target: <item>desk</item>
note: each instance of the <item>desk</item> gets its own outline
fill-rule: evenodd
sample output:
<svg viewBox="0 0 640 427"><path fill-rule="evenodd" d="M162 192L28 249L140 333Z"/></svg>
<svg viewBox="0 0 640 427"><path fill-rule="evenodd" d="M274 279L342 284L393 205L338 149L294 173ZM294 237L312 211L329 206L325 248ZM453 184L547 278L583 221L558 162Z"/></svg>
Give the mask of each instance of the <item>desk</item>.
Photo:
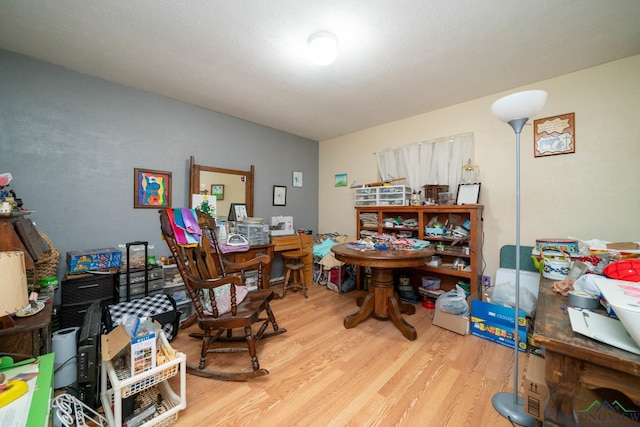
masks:
<svg viewBox="0 0 640 427"><path fill-rule="evenodd" d="M271 237L271 242L274 246L274 253L283 253L289 251L303 251L307 253L302 259L302 262L305 266L303 272L306 282L311 283L313 276L313 248L314 240L312 235L302 234L294 234L296 235L280 236L275 236Z"/></svg>
<svg viewBox="0 0 640 427"><path fill-rule="evenodd" d="M251 245L247 251L239 252L230 252L223 255L223 259L224 259L232 263L240 263L252 260L254 258L263 255L269 256L271 260L273 260L274 249L274 245L270 244L266 245ZM269 289L269 279L273 262L269 262L268 264L263 265L262 283L259 285L261 289ZM227 273L231 273L235 272L233 269L227 268Z"/></svg>
<svg viewBox="0 0 640 427"><path fill-rule="evenodd" d="M541 279L535 322L534 339L536 345L545 348L545 356L546 360L545 377L549 390L549 399L545 412L545 426L576 425L572 418L574 409L581 410L588 409L574 407L574 397L578 395L581 386L591 389L604 387L621 391L635 403L640 405L640 356L613 347L573 332L568 315L561 307L567 304L567 298L553 293L551 280Z"/></svg>
<svg viewBox="0 0 640 427"><path fill-rule="evenodd" d="M344 320L344 325L347 329L352 328L373 314L375 318L383 320L391 319L393 323L408 340L414 340L418 337L415 329L403 319L401 313L415 314L415 306L401 302L393 290L393 268L415 267L425 265L427 261L433 254L434 250L430 248L426 248L418 250L399 250L363 251L350 249L347 244L339 244L331 248L338 260L347 263L371 268L371 280L368 293L364 298L358 312L348 316Z"/></svg>
<svg viewBox="0 0 640 427"><path fill-rule="evenodd" d="M45 304L45 308L37 314L24 318L15 317L14 320L16 327L5 330L0 330L0 352L9 353L15 353L31 355L35 357L51 352L51 325L53 300L49 299Z"/></svg>

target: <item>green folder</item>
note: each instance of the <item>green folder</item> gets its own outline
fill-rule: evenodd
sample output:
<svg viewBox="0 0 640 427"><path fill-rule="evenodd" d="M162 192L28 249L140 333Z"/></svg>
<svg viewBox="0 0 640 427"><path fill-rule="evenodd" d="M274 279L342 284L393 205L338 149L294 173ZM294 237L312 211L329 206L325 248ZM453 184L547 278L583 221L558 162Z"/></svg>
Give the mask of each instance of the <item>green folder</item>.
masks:
<svg viewBox="0 0 640 427"><path fill-rule="evenodd" d="M33 396L26 424L27 427L48 427L51 419L51 401L53 397L54 353L49 353L38 357L39 365L39 374L36 380L36 389Z"/></svg>

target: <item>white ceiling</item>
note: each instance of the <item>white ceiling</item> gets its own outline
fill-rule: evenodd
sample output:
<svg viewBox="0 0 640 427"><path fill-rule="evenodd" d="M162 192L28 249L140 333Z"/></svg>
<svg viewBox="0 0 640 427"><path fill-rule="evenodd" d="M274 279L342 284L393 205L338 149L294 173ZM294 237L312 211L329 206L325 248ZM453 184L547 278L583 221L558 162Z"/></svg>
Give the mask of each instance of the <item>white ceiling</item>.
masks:
<svg viewBox="0 0 640 427"><path fill-rule="evenodd" d="M90 75L145 90L315 140L323 140L557 76L640 53L640 0L221 0L1 0L0 5L0 49L16 52ZM338 61L324 68L310 64L305 55L307 37L317 30L332 31L340 41Z"/></svg>

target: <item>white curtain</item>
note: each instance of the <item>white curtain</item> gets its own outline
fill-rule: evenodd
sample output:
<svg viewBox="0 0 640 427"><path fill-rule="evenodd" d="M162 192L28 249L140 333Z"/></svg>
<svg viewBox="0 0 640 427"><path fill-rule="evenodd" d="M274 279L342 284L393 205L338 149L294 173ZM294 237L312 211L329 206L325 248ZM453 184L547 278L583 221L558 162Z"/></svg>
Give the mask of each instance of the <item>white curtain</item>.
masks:
<svg viewBox="0 0 640 427"><path fill-rule="evenodd" d="M381 180L387 180L403 177L407 178L408 184L412 190L420 191L424 185L448 185L451 192L456 192L462 175L462 167L470 158L473 162L473 132L459 135L441 138L383 150L376 153L377 161Z"/></svg>

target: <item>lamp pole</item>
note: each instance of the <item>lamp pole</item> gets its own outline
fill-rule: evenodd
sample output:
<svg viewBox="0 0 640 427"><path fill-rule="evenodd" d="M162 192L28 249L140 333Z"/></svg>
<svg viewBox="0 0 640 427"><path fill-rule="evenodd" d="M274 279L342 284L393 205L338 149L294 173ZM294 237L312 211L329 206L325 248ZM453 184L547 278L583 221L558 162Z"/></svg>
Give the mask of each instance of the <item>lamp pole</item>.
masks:
<svg viewBox="0 0 640 427"><path fill-rule="evenodd" d="M521 92L506 96L493 103L492 108L493 114L500 120L509 124L516 133L516 219L515 230L516 262L514 333L514 388L513 393L501 392L495 394L492 398L492 404L498 412L513 423L528 427L534 427L535 419L524 411L524 401L518 394L519 319L520 269L520 254L521 250L520 239L520 211L521 207L520 192L520 135L523 128L530 116L536 113L544 106L547 96L547 92L535 90Z"/></svg>

